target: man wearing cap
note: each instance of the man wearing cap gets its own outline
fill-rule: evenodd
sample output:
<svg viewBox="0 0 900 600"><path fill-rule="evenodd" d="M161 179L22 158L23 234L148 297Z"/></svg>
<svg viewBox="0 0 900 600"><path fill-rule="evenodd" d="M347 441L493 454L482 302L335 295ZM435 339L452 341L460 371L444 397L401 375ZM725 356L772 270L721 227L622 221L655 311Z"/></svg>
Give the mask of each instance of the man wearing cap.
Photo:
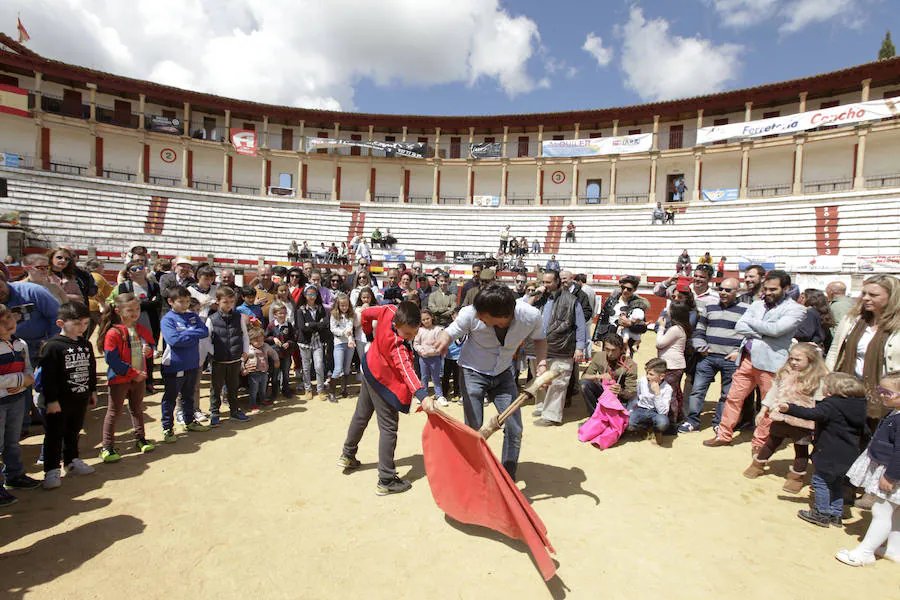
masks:
<svg viewBox="0 0 900 600"><path fill-rule="evenodd" d="M708 286L712 276L712 266L703 264L696 267L687 289L693 293L696 304L705 306L718 304L719 300L719 294ZM677 284L688 279L674 276L662 282L657 285L654 290L654 295L665 298L671 298L672 293L676 290Z"/></svg>
<svg viewBox="0 0 900 600"><path fill-rule="evenodd" d="M188 258L183 256L178 256L173 262L173 271L162 276L159 282L161 301L161 315L165 315L170 310L170 306L167 300L168 296L168 290L177 286L188 288L198 282L193 275L192 264Z"/></svg>
<svg viewBox="0 0 900 600"><path fill-rule="evenodd" d="M460 306L463 307L468 306L474 303L474 299L481 289L494 282L496 275L494 268L483 268L480 272L478 278L478 287L470 287L466 293Z"/></svg>

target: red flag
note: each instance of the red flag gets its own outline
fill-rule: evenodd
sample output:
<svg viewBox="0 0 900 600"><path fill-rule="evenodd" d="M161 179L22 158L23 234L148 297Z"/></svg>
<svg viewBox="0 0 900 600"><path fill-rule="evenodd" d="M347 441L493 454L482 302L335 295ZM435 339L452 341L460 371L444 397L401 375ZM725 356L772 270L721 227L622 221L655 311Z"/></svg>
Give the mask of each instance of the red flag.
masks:
<svg viewBox="0 0 900 600"><path fill-rule="evenodd" d="M20 18L17 17L18 24L17 25L19 37L19 43L23 43L29 41L30 37L27 31L23 25Z"/></svg>
<svg viewBox="0 0 900 600"><path fill-rule="evenodd" d="M555 575L556 567L548 552L555 552L547 537L546 527L490 449L480 433L441 412L429 415L422 437L425 468L433 496L437 504L447 515L460 522L484 526L500 532L511 538L523 540L528 546L544 579L549 580Z"/></svg>

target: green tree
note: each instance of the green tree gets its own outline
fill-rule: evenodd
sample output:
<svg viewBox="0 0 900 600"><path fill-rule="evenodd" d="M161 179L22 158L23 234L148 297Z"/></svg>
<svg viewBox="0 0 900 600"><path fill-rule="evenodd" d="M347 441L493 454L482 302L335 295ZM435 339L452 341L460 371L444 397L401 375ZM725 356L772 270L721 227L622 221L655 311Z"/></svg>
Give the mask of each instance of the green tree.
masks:
<svg viewBox="0 0 900 600"><path fill-rule="evenodd" d="M891 35L889 30L888 30L880 48L878 56L878 59L888 59L894 57L896 54L896 49L891 39Z"/></svg>

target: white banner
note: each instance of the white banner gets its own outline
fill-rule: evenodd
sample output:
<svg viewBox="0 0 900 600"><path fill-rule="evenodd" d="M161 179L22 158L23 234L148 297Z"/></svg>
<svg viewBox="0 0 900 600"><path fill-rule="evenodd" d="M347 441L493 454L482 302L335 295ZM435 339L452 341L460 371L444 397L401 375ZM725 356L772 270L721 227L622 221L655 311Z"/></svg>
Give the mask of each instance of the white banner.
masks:
<svg viewBox="0 0 900 600"><path fill-rule="evenodd" d="M473 206L492 207L496 207L500 205L500 196L482 195L473 195Z"/></svg>
<svg viewBox="0 0 900 600"><path fill-rule="evenodd" d="M542 141L542 151L544 157L567 157L601 155L626 154L648 152L652 149L652 133L625 136L563 140Z"/></svg>
<svg viewBox="0 0 900 600"><path fill-rule="evenodd" d="M697 131L697 144L706 144L734 138L743 139L771 135L790 134L829 125L843 125L900 116L900 97L845 105L791 115L753 121L727 124L702 128Z"/></svg>
<svg viewBox="0 0 900 600"><path fill-rule="evenodd" d="M900 255L874 255L870 256L857 256L857 269L861 272L890 273L900 273Z"/></svg>

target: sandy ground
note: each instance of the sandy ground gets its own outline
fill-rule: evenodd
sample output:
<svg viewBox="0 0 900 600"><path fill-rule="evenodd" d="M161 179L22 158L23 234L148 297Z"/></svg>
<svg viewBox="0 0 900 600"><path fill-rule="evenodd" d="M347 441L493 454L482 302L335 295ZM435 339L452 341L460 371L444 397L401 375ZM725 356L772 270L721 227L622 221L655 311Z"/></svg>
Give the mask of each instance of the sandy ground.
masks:
<svg viewBox="0 0 900 600"><path fill-rule="evenodd" d="M853 508L845 530L818 528L800 521L794 513L808 504L808 487L796 498L780 490L792 453L785 449L774 458L774 473L751 482L740 475L750 458L747 432L731 448L707 449L700 444L710 431L668 439L662 448L634 438L603 452L577 442L576 430L586 411L578 402L567 410L564 427L533 428L528 407L519 474L520 485L547 526L559 563L558 577L545 585L524 545L488 530L452 522L435 506L425 476L420 446L424 413L402 416L397 454L399 473L415 483L411 492L391 497L375 497L377 427L372 422L359 452L364 468L349 475L334 466L355 402L349 398L332 405L319 399L283 402L246 424L229 422L208 433L192 433L145 456L128 447L121 462L104 466L97 457L103 406L89 413L81 454L98 469L94 476L64 478L61 489L17 491L20 501L0 514L0 598L355 598L712 598L802 598L900 597L900 566L883 560L864 570L843 566L832 557L840 547L854 547L867 528L870 516ZM32 436L22 443L30 475L40 477L35 461L42 436ZM146 407L148 437L160 439L158 393ZM119 420L119 448L129 446L128 418ZM489 441L499 455L501 434ZM448 411L462 420L461 406Z"/></svg>

